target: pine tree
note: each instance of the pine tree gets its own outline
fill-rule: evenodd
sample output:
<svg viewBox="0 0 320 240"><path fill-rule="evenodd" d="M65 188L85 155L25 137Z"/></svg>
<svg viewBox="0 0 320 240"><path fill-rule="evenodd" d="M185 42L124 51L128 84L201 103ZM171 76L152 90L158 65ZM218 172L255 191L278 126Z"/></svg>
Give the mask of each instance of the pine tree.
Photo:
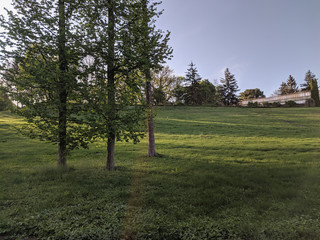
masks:
<svg viewBox="0 0 320 240"><path fill-rule="evenodd" d="M188 69L187 68L186 76L184 80L186 85L186 92L185 99L185 103L189 105L200 105L201 103L201 95L200 84L201 78L195 65L193 62L191 62Z"/></svg>
<svg viewBox="0 0 320 240"><path fill-rule="evenodd" d="M236 105L238 102L239 101L236 94L239 90L236 79L235 78L233 74L232 75L227 67L224 73L225 77L220 80L221 81L221 85L219 86L218 91L220 95L222 101L224 105L228 106L231 105Z"/></svg>
<svg viewBox="0 0 320 240"><path fill-rule="evenodd" d="M288 82L282 82L281 86L279 90L281 92L281 96L282 95L290 94L298 92L298 87L296 82L293 76L291 75L289 75L289 77L287 81Z"/></svg>
<svg viewBox="0 0 320 240"><path fill-rule="evenodd" d="M314 75L309 69L305 75L304 83L300 85L302 91L310 91L310 85L312 80L315 79L316 79L315 73Z"/></svg>
<svg viewBox="0 0 320 240"><path fill-rule="evenodd" d="M18 102L17 113L27 118L28 126L23 128L23 132L31 137L35 137L52 142L58 143L58 166L65 166L67 153L71 150L81 146L86 148L90 138L86 129L77 116L81 108L74 104L78 88L77 82L79 53L78 54L77 37L72 31L78 27L74 23L76 19L75 13L76 5L74 1L66 0L40 1L32 0L13 0L13 6L17 13L8 12L9 20L1 19L1 24L6 30L6 36L1 40L3 46L1 58L3 70L14 61L20 67L7 71L16 71L11 79L6 79L6 89L14 101Z"/></svg>

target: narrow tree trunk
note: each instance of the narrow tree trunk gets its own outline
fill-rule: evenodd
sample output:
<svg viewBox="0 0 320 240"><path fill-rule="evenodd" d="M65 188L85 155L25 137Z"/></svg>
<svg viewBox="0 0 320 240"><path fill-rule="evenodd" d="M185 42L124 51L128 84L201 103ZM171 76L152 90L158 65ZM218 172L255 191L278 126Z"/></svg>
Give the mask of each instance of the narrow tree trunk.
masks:
<svg viewBox="0 0 320 240"><path fill-rule="evenodd" d="M67 134L67 94L66 77L66 73L68 69L67 65L66 48L66 37L65 32L66 28L65 23L65 9L64 0L59 0L58 4L59 12L59 34L58 38L59 58L59 83L58 87L59 95L59 110L58 139L59 143L58 144L58 166L66 166L67 144L66 138Z"/></svg>
<svg viewBox="0 0 320 240"><path fill-rule="evenodd" d="M108 81L107 85L108 93L108 107L110 111L109 117L108 128L107 156L106 163L106 170L115 170L115 133L116 131L114 123L116 119L116 114L115 91L115 70L114 66L115 50L115 29L114 0L108 0L108 21L109 19L108 26L108 61L107 59L108 64L107 73Z"/></svg>
<svg viewBox="0 0 320 240"><path fill-rule="evenodd" d="M115 137L110 137L108 138L107 149L107 154L106 169L109 170L114 170L115 168Z"/></svg>
<svg viewBox="0 0 320 240"><path fill-rule="evenodd" d="M148 157L152 157L156 156L155 142L154 129L153 115L152 106L152 99L151 78L150 68L149 64L146 64L144 72L146 80L146 88L145 90L148 116L147 114L148 139ZM144 56L145 58L149 58L150 53L148 49L149 49L149 44L150 40L148 28L149 20L147 12L148 12L148 1L146 0L142 0L142 5L144 13L143 19L144 35L145 46L144 47Z"/></svg>
<svg viewBox="0 0 320 240"><path fill-rule="evenodd" d="M146 75L146 95L147 109L148 115L147 115L148 135L148 155L149 157L153 157L156 156L155 142L154 129L153 115L152 106L152 96L151 81L151 77L150 70L146 70L145 77Z"/></svg>

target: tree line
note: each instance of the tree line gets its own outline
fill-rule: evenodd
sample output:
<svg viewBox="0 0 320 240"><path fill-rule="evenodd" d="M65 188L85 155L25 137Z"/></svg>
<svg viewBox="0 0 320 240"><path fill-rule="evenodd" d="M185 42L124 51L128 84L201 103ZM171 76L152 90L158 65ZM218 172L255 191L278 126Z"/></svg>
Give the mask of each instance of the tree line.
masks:
<svg viewBox="0 0 320 240"><path fill-rule="evenodd" d="M258 88L252 89L248 89L238 94L240 90L234 74L232 74L228 68L225 69L224 76L216 86L211 83L208 79L202 79L199 74L195 64L191 62L187 71L185 77L178 77L173 74L173 70L167 66L153 73L153 82L154 104L159 105L172 104L181 105L179 104L194 105L204 105L229 106L236 106L240 101L266 97L263 91ZM319 96L317 80L318 80L312 72L309 69L305 75L304 83L300 85L300 90L295 79L290 74L288 80L281 83L279 89L275 91L274 95L283 95L290 94L302 91L312 91L312 97L316 103L319 102L318 94Z"/></svg>
<svg viewBox="0 0 320 240"><path fill-rule="evenodd" d="M173 74L173 70L167 66L157 71L153 71L153 89L154 97L153 95L154 104L158 105L167 104L174 104L179 105L183 104L188 105L225 105L229 106L237 104L239 100L236 93L239 91L238 84L233 74L227 68L224 73L224 77L219 81L222 83L217 86L213 85L208 79L202 79L194 63L191 61L185 77L180 76L178 77Z"/></svg>
<svg viewBox="0 0 320 240"><path fill-rule="evenodd" d="M172 50L168 45L170 33L156 28L155 21L162 13L156 9L161 2L146 0L56 0L48 1L26 0L12 0L15 12L7 10L8 18L0 16L0 24L6 31L0 35L1 55L1 91L18 106L14 110L26 119L28 124L21 129L22 133L32 138L38 138L58 145L58 166L66 166L66 156L74 149L82 147L86 149L91 142L102 140L107 143L107 151L106 168L112 171L115 167L115 141L130 141L137 142L144 136L147 124L149 140L149 156L156 156L154 140L151 92L151 69L158 70L171 56Z"/></svg>

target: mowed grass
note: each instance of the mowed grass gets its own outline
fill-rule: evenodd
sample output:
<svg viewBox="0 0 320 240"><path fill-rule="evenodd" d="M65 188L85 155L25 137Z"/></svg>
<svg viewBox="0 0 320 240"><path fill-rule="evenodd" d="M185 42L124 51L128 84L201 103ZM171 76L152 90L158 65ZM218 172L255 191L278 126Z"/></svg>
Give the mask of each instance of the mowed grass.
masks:
<svg viewBox="0 0 320 240"><path fill-rule="evenodd" d="M320 108L274 108L266 109L191 107L161 107L156 109L156 141L157 151L162 156L155 158L147 158L147 139L136 145L129 143L116 143L116 172L104 171L106 147L101 143L91 146L90 150L75 150L68 159L68 169L60 169L56 168L56 146L46 143L28 139L18 135L13 127L21 124L22 120L6 112L0 112L0 238L25 239L320 239Z"/></svg>

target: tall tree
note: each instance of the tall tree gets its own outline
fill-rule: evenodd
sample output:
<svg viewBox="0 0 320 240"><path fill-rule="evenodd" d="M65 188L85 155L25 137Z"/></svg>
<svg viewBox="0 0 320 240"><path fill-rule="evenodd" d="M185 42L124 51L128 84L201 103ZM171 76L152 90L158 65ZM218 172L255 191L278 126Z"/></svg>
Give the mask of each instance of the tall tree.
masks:
<svg viewBox="0 0 320 240"><path fill-rule="evenodd" d="M300 85L302 91L310 91L311 80L312 81L314 79L316 79L315 73L314 75L309 69L305 75L304 83Z"/></svg>
<svg viewBox="0 0 320 240"><path fill-rule="evenodd" d="M151 69L157 70L161 68L161 63L164 63L165 58L170 58L172 50L168 45L169 37L170 33L169 32L164 36L162 31L156 30L156 26L154 24L154 18L162 14L156 11L156 6L160 3L158 2L152 3L148 0L141 0L141 7L142 25L140 26L140 30L142 33L142 49L143 65L141 69L144 74L146 81L145 94L146 92L147 116L148 142L148 156L152 157L157 155L155 145L154 126L152 104L153 106L152 95L152 83Z"/></svg>
<svg viewBox="0 0 320 240"><path fill-rule="evenodd" d="M162 43L162 35L152 35L154 28L149 26L149 17L156 15L155 9L148 6L147 13L145 9L145 1L98 0L94 1L88 0L82 8L82 16L83 20L80 24L83 30L83 51L89 61L82 66L87 77L81 79L84 89L81 93L88 103L89 113L86 117L94 129L94 134L96 138L107 140L107 154L106 169L115 170L115 141L132 140L136 143L144 134L143 124L146 116L145 110L140 103L144 104L142 89L146 89L142 82L150 78L150 69L156 68L163 60L159 54L166 54L168 36ZM146 33L150 34L146 40Z"/></svg>
<svg viewBox="0 0 320 240"><path fill-rule="evenodd" d="M318 84L316 79L314 78L312 79L311 79L310 83L311 97L315 102L315 106L319 107L320 106L319 93Z"/></svg>
<svg viewBox="0 0 320 240"><path fill-rule="evenodd" d="M81 67L84 74L80 80L82 87L80 93L82 98L87 101L85 118L88 124L92 126L94 138L105 140L107 145L106 163L105 168L108 170L115 170L115 149L116 141L127 141L132 140L135 144L144 134L144 130L142 126L145 119L144 115L145 111L139 104L143 103L141 90L143 82L138 72L140 64L135 44L139 44L139 37L137 32L132 29L138 17L135 11L134 1L106 0L99 0L93 1L87 0L81 7L81 14L82 22L79 22L83 42L81 46L83 54L86 60L82 62Z"/></svg>
<svg viewBox="0 0 320 240"><path fill-rule="evenodd" d="M236 94L239 90L236 79L235 78L233 74L232 75L227 67L224 73L225 77L220 80L221 84L218 89L221 99L224 105L228 106L231 105L236 105L238 102L239 101L237 96Z"/></svg>
<svg viewBox="0 0 320 240"><path fill-rule="evenodd" d="M283 95L290 94L298 92L298 87L296 82L293 76L291 75L289 75L289 77L287 81L288 82L282 82L281 86L280 86L279 90L282 96Z"/></svg>
<svg viewBox="0 0 320 240"><path fill-rule="evenodd" d="M201 78L195 65L193 62L191 62L188 69L187 70L185 80L186 88L185 103L191 105L200 105L201 103L201 97L200 84Z"/></svg>
<svg viewBox="0 0 320 240"><path fill-rule="evenodd" d="M1 58L4 68L14 61L18 64L19 69L11 69L7 71L17 71L13 78L6 80L6 88L13 100L19 103L18 113L28 119L28 127L24 128L24 132L31 137L35 137L52 142L58 143L58 166L65 166L68 151L81 146L86 148L89 140L86 130L78 117L79 107L75 105L73 100L76 96L78 87L76 79L78 74L77 64L79 59L76 42L76 37L72 31L78 27L73 23L75 19L74 10L76 6L75 1L65 0L42 1L30 0L13 0L13 5L16 13L8 11L9 20L7 22L2 16L1 24L6 30L5 38L1 38L2 51Z"/></svg>
<svg viewBox="0 0 320 240"><path fill-rule="evenodd" d="M116 130L114 124L113 124L116 120L116 111L115 86L115 48L116 42L115 23L116 25L115 18L115 10L116 6L115 4L115 0L108 0L108 24L107 39L108 37L107 44L107 54L108 58L106 59L107 69L107 79L108 101L107 106L109 110L109 123L107 127L109 132L108 131L107 147L107 151L106 168L109 170L113 170L115 167L115 150Z"/></svg>

